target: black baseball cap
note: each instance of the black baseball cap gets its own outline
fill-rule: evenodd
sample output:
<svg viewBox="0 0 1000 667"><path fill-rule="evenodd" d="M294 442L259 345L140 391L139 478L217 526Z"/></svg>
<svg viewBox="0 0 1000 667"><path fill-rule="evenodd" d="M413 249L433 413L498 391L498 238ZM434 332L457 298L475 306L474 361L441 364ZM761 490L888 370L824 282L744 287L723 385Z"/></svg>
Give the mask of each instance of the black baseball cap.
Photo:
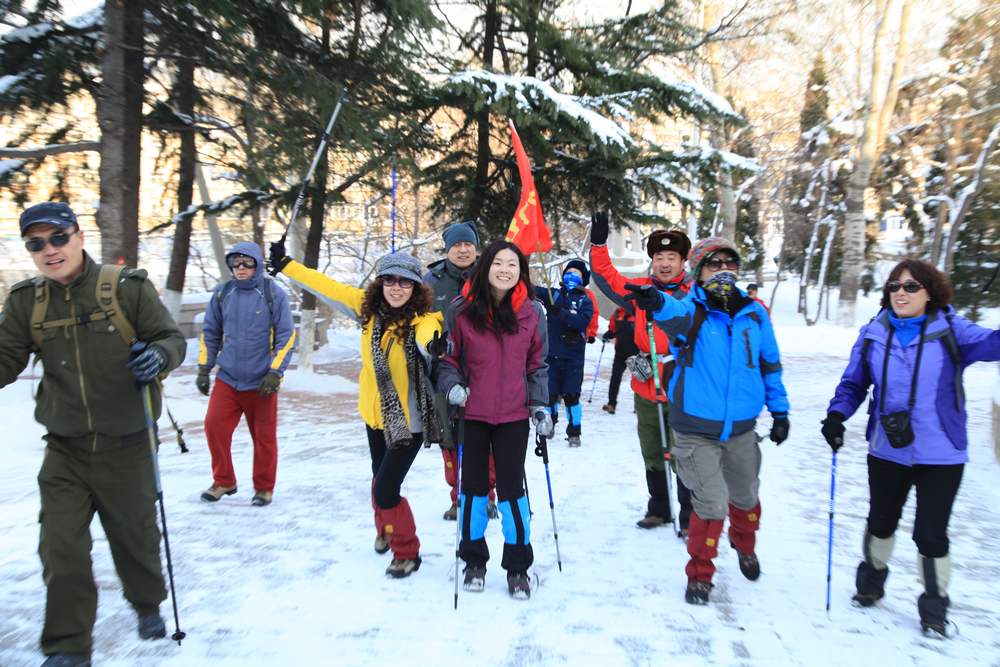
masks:
<svg viewBox="0 0 1000 667"><path fill-rule="evenodd" d="M70 207L62 202L43 202L30 207L22 213L19 220L21 235L24 236L31 225L38 224L49 224L63 230L78 226L77 217Z"/></svg>

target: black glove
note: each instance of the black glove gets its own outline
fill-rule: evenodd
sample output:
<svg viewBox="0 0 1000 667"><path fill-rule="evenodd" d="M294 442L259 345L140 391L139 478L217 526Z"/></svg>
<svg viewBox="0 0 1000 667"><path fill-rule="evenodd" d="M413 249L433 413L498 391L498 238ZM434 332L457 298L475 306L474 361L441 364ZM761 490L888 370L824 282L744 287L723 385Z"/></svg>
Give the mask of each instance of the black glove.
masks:
<svg viewBox="0 0 1000 667"><path fill-rule="evenodd" d="M590 239L591 245L605 245L609 235L609 220L607 212L594 212L591 217L591 222Z"/></svg>
<svg viewBox="0 0 1000 667"><path fill-rule="evenodd" d="M779 445L787 439L789 433L790 423L786 413L772 413L773 421L769 436L771 441Z"/></svg>
<svg viewBox="0 0 1000 667"><path fill-rule="evenodd" d="M593 336L589 336L587 339L587 343L590 344L594 343L596 341L596 337Z"/></svg>
<svg viewBox="0 0 1000 667"><path fill-rule="evenodd" d="M126 365L139 383L144 384L153 381L166 365L167 361L166 355L157 345L150 345L141 342L134 344Z"/></svg>
<svg viewBox="0 0 1000 667"><path fill-rule="evenodd" d="M602 342L606 343L614 339L616 336L615 332L608 330L602 336Z"/></svg>
<svg viewBox="0 0 1000 667"><path fill-rule="evenodd" d="M267 397L277 393L281 383L281 376L273 371L269 371L264 377L257 390L258 394L264 397Z"/></svg>
<svg viewBox="0 0 1000 667"><path fill-rule="evenodd" d="M561 309L561 307L556 299L555 295L552 295L552 299L548 298L542 300L542 303L545 308L547 316L552 316L557 315Z"/></svg>
<svg viewBox="0 0 1000 667"><path fill-rule="evenodd" d="M210 370L203 368L199 370L196 380L196 387L204 396L209 396L210 392Z"/></svg>
<svg viewBox="0 0 1000 667"><path fill-rule="evenodd" d="M845 418L844 415L836 411L832 411L827 414L827 418L821 421L822 425L821 432L832 450L836 452L843 446L844 440L845 428L843 424Z"/></svg>
<svg viewBox="0 0 1000 667"><path fill-rule="evenodd" d="M449 342L447 336L441 336L439 331L435 331L432 338L427 344L427 351L431 358L437 359L446 356L449 351Z"/></svg>
<svg viewBox="0 0 1000 667"><path fill-rule="evenodd" d="M664 304L664 295L652 285L648 284L646 285L626 284L625 288L631 292L624 299L634 301L636 307L649 313L653 313L661 309Z"/></svg>
<svg viewBox="0 0 1000 667"><path fill-rule="evenodd" d="M270 244L268 263L269 267L268 272L274 277L285 268L293 259L286 254L284 241L284 237L278 241Z"/></svg>

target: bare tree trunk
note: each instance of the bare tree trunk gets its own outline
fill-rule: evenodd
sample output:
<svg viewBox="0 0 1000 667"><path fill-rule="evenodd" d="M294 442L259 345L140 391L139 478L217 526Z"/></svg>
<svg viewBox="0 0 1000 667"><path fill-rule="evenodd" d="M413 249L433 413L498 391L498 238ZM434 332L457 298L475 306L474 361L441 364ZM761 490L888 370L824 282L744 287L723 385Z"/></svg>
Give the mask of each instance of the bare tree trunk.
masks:
<svg viewBox="0 0 1000 667"><path fill-rule="evenodd" d="M824 291L826 292L827 306L829 302L829 287L827 284L827 272L832 249L835 236L836 236L837 224L835 218L830 218L829 227L826 239L818 278L817 282L820 287L820 301L817 307L816 316L811 321L806 315L806 323L810 326L815 325L819 318L822 311Z"/></svg>
<svg viewBox="0 0 1000 667"><path fill-rule="evenodd" d="M845 224L844 257L842 264L837 323L842 326L853 326L860 278L864 268L866 231L865 198L872 172L896 105L899 77L905 58L910 11L910 0L903 0L899 29L899 40L897 44L890 78L884 96L880 91L884 65L883 46L888 29L890 0L877 0L877 14L878 20L874 39L870 86L863 132L857 150L854 167L847 185L845 203L846 207Z"/></svg>
<svg viewBox="0 0 1000 667"><path fill-rule="evenodd" d="M109 0L104 6L104 36L105 52L102 58L102 83L97 98L97 115L101 133L100 206L95 219L101 233L102 263L138 264L138 227L143 88L144 73L143 64L143 0Z"/></svg>
<svg viewBox="0 0 1000 667"><path fill-rule="evenodd" d="M960 139L959 130L959 120L955 119L947 126L951 135L945 136L946 167L944 175L944 183L942 187L942 194L949 197L954 180L955 164L959 149L958 143ZM944 230L949 217L949 204L943 199L939 204L937 217L934 228L930 256L930 261L935 265L941 263L942 258ZM943 123L942 130L946 127Z"/></svg>
<svg viewBox="0 0 1000 667"><path fill-rule="evenodd" d="M826 216L826 201L829 189L828 177L825 173L819 204L816 211L816 217L804 259L803 269L799 285L798 312L807 315L807 291L811 273L813 260L818 242L820 228Z"/></svg>
<svg viewBox="0 0 1000 667"><path fill-rule="evenodd" d="M226 280L226 276L230 273L225 261L225 247L214 214L206 213L205 218L211 241L218 271L219 282ZM199 195L203 204L212 201L201 163L196 163L195 170L195 178L199 191Z"/></svg>
<svg viewBox="0 0 1000 667"><path fill-rule="evenodd" d="M489 109L484 109L477 114L477 150L476 175L466 215L467 219L474 220L480 219L482 210L488 193L489 168L492 158L490 143L490 114ZM488 0L486 7L484 39L483 44L483 68L487 71L493 71L493 61L496 37L499 27L499 14L497 6L497 0Z"/></svg>
<svg viewBox="0 0 1000 667"><path fill-rule="evenodd" d="M973 169L971 182L963 188L954 204L950 206L949 218L950 220L943 269L946 274L950 274L954 267L954 254L958 239L966 216L972 204L983 188L985 180L984 174L988 158L1000 139L1000 121L994 125L991 132L985 141Z"/></svg>
<svg viewBox="0 0 1000 667"><path fill-rule="evenodd" d="M190 240L192 225L192 217L185 217L175 225L172 251L163 300L175 321L179 321L182 303L182 298L190 249ZM180 134L180 152L177 201L179 211L184 211L192 204L197 156L195 132L185 129ZM194 61L183 59L178 62L175 86L175 94L179 111L189 116L194 116Z"/></svg>
<svg viewBox="0 0 1000 667"><path fill-rule="evenodd" d="M720 166L718 176L718 201L717 216L722 220L720 236L736 243L737 208L731 172ZM708 60L714 91L721 96L726 96L723 83L724 79L721 66L718 41L712 40L707 47ZM717 26L719 14L719 0L704 0L703 11L703 31L707 32ZM711 139L712 145L718 148L725 148L728 142L726 127L722 124L713 128Z"/></svg>

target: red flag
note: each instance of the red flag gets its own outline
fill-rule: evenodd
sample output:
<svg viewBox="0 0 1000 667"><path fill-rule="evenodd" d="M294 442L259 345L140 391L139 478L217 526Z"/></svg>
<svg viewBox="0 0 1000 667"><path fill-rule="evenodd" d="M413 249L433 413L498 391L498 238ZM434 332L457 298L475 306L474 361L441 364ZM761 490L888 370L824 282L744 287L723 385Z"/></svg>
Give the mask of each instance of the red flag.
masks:
<svg viewBox="0 0 1000 667"><path fill-rule="evenodd" d="M526 255L536 252L542 253L551 250L553 245L549 231L545 224L538 194L532 177L530 164L514 125L510 122L512 141L521 181L521 197L515 214L511 221L505 237L507 241L514 243Z"/></svg>

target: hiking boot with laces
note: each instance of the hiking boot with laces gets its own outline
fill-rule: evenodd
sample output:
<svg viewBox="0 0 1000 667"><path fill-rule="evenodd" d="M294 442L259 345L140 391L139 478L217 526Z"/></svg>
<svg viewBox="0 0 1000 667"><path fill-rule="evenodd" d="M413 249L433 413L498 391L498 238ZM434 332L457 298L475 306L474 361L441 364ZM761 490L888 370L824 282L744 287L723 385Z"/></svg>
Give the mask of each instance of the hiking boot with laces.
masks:
<svg viewBox="0 0 1000 667"><path fill-rule="evenodd" d="M141 639L148 640L164 638L166 635L166 629L164 621L161 615L157 611L146 614L139 615L138 620L138 634Z"/></svg>
<svg viewBox="0 0 1000 667"><path fill-rule="evenodd" d="M463 587L465 591L472 592L482 592L485 585L486 566L466 565L463 571L464 575Z"/></svg>
<svg viewBox="0 0 1000 667"><path fill-rule="evenodd" d="M709 594L712 587L711 583L691 579L688 583L685 594L685 600L688 604L699 605L707 605L709 601Z"/></svg>
<svg viewBox="0 0 1000 667"><path fill-rule="evenodd" d="M216 502L226 495L233 495L238 491L236 486L229 487L221 486L214 484L201 494L201 500L208 502Z"/></svg>
<svg viewBox="0 0 1000 667"><path fill-rule="evenodd" d="M499 519L499 512L497 504L493 501L489 501L487 508L487 515L489 519Z"/></svg>
<svg viewBox="0 0 1000 667"><path fill-rule="evenodd" d="M527 573L523 572L509 572L507 576L508 584L508 591L510 596L515 599L524 600L530 599L530 582Z"/></svg>
<svg viewBox="0 0 1000 667"><path fill-rule="evenodd" d="M418 556L413 559L393 559L386 570L386 575L395 578L404 578L409 576L414 572L419 569L422 559Z"/></svg>
<svg viewBox="0 0 1000 667"><path fill-rule="evenodd" d="M449 521L456 521L459 507L457 503L452 503L451 507L443 514L443 519Z"/></svg>
<svg viewBox="0 0 1000 667"><path fill-rule="evenodd" d="M756 581L760 575L760 567L758 559L754 553L746 554L736 550L738 556L739 568L745 578L751 581Z"/></svg>
<svg viewBox="0 0 1000 667"><path fill-rule="evenodd" d="M390 544L388 539L382 535L378 535L375 539L374 545L374 549L377 554L383 554L387 552L390 548Z"/></svg>
<svg viewBox="0 0 1000 667"><path fill-rule="evenodd" d="M269 491L257 491L251 500L251 504L255 506L265 506L271 504L273 497L273 493Z"/></svg>

